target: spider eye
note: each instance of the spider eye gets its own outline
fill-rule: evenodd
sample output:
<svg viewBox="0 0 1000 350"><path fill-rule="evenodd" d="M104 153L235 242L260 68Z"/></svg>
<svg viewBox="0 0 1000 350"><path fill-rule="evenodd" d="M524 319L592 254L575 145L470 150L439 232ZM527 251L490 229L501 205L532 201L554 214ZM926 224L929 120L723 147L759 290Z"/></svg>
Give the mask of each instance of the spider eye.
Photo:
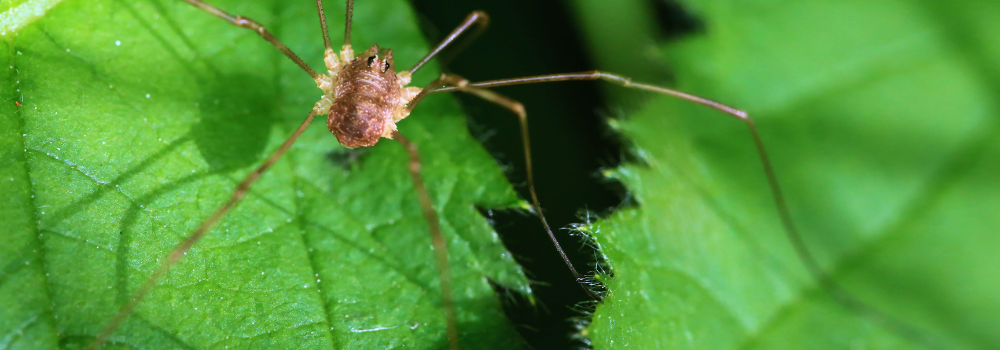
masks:
<svg viewBox="0 0 1000 350"><path fill-rule="evenodd" d="M367 61L369 66L371 66L374 62L377 57L377 55L375 56L370 56Z"/></svg>
<svg viewBox="0 0 1000 350"><path fill-rule="evenodd" d="M390 65L388 61L386 63L385 61L385 66L383 72L387 72L390 68Z"/></svg>

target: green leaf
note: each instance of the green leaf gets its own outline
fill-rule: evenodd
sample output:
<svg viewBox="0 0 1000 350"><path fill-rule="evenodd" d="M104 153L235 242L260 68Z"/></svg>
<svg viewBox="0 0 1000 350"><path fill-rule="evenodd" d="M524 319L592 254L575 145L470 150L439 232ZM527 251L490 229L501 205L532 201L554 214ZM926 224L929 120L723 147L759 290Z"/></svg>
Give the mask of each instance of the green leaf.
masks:
<svg viewBox="0 0 1000 350"><path fill-rule="evenodd" d="M227 198L237 183L289 136L321 94L308 75L251 31L237 28L178 0L70 0L58 5L34 23L0 38L3 73L0 136L2 187L0 224L5 242L0 249L0 348L77 348L88 344L174 247ZM381 142L356 162L333 160L348 155L318 120L252 190L246 200L191 250L112 337L106 348L442 348L447 343L436 268L426 225L409 176L405 150L394 141ZM427 98L399 128L420 147L426 183L448 240L460 329L466 347L512 348L519 345L517 337L488 281L529 294L527 280L477 208L524 208L498 166L468 134L463 116L452 97L435 95ZM359 51L374 43L394 49L399 66L414 64L429 49L406 2L398 1L358 1L352 40ZM314 4L308 1L217 1L211 2L224 10L258 20L315 68L321 66L323 48ZM326 9L335 46L342 37L344 3L328 0ZM416 76L416 84L425 84L438 73L432 66Z"/></svg>
<svg viewBox="0 0 1000 350"><path fill-rule="evenodd" d="M806 272L782 229L762 169L745 124L706 108L660 96L618 124L643 164L627 164L613 173L627 185L637 204L589 227L609 261L614 277L608 277L610 295L599 307L587 332L596 348L685 349L990 349L1000 347L1000 260L995 258L1000 233L1000 141L998 137L1000 78L1000 4L969 1L688 1L681 3L705 22L703 31L679 41L624 52L670 65L676 75L675 87L747 110L756 120L797 224L810 250L833 278L859 299L917 329L917 335L905 335L833 301ZM579 1L589 29L627 25L634 18L594 18L596 1Z"/></svg>

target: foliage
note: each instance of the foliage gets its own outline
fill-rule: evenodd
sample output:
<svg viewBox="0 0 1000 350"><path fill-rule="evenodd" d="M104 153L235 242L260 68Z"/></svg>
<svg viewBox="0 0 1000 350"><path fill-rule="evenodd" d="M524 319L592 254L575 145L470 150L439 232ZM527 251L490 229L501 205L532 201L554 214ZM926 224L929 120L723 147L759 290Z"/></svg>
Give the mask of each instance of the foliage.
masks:
<svg viewBox="0 0 1000 350"><path fill-rule="evenodd" d="M3 183L0 218L4 240L0 254L0 343L5 348L76 348L86 345L177 243L228 197L236 183L282 142L305 116L320 93L305 73L252 32L234 27L179 1L69 0L50 10L42 19L2 38L0 55L4 68L0 120ZM339 146L320 121L314 124L284 158L252 189L250 196L188 254L111 339L110 348L440 348L446 343L438 280L426 226L406 168L406 152L394 141L384 141L359 158ZM527 280L476 208L524 208L497 165L469 135L457 104L448 96L431 96L399 128L420 146L424 175L449 242L461 331L468 347L510 348L518 345L517 335L503 314L489 281L528 294ZM224 10L257 19L314 67L322 67L322 43L313 4L307 1L211 1ZM362 50L373 42L395 50L397 64L408 67L428 50L404 1L362 1L356 7L353 43ZM335 46L343 28L343 4L330 1L327 10ZM417 75L417 84L426 84L436 73L433 66Z"/></svg>

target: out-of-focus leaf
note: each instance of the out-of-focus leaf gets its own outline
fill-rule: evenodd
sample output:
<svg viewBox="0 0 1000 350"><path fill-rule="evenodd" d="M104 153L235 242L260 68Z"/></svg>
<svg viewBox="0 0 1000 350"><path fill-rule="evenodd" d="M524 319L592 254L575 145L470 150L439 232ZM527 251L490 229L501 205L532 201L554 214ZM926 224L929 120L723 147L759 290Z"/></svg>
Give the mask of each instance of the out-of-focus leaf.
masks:
<svg viewBox="0 0 1000 350"><path fill-rule="evenodd" d="M0 254L0 348L78 348L88 343L177 243L228 197L235 185L292 132L321 94L309 77L253 32L233 27L178 0L65 1L33 24L0 37L2 63L0 229L4 238ZM108 348L441 348L447 343L436 268L426 227L407 170L406 152L393 141L383 142L353 163L319 120L252 190L248 198L190 252L111 339ZM523 206L492 159L471 139L455 102L447 96L431 96L399 128L421 147L424 175L450 247L450 257L463 342L468 347L510 348L518 346L517 338L487 280L528 293L527 280L475 207L506 208ZM359 51L373 43L395 50L397 64L408 67L428 50L405 1L360 1L356 7L353 40ZM322 44L314 4L307 1L218 1L211 2L223 9L258 20L313 66L322 67ZM326 4L335 44L342 35L343 3L332 0ZM435 74L433 66L416 77L423 84Z"/></svg>
<svg viewBox="0 0 1000 350"><path fill-rule="evenodd" d="M658 96L618 125L645 164L628 164L614 172L628 187L638 204L589 227L609 260L614 276L609 278L610 296L604 300L587 332L598 349L630 347L648 349L990 349L1000 347L1000 261L994 257L1000 244L1000 142L998 135L1000 83L1000 4L968 1L681 1L706 23L703 31L682 40L622 53L654 57L674 69L678 89L726 102L750 112L757 122L804 240L825 270L859 299L918 330L916 336L903 334L833 301L806 272L781 228L762 169L745 124L703 107ZM594 26L628 26L627 22L604 19ZM597 6L599 2L581 1L580 6ZM583 14L601 13L589 7Z"/></svg>

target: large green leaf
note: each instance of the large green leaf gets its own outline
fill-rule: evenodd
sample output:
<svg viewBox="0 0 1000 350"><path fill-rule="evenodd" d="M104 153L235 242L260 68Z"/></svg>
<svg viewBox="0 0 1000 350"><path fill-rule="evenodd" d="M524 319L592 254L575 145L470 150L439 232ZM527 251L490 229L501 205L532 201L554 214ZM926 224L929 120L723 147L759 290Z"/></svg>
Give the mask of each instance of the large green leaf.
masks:
<svg viewBox="0 0 1000 350"><path fill-rule="evenodd" d="M302 120L321 93L307 75L253 32L233 27L178 0L66 0L38 19L0 37L0 59L3 63L0 152L3 177L0 223L4 241L0 255L0 348L76 348L88 343L174 246L229 196L236 183L281 143ZM108 348L439 348L447 344L437 274L426 225L407 171L406 153L395 141L382 142L355 162L339 160L346 154L319 120L254 188L248 198L190 252L111 339ZM518 340L487 280L527 293L528 282L476 208L524 208L497 165L467 133L464 119L450 96L431 96L399 128L420 146L424 175L450 247L460 331L467 347L511 348ZM359 51L373 43L395 49L397 64L408 67L428 50L405 1L358 1L352 39ZM225 10L257 19L314 67L320 67L323 47L312 1L212 1ZM343 3L329 0L327 12L336 44L343 28ZM417 83L427 83L436 73L433 66L418 74Z"/></svg>
<svg viewBox="0 0 1000 350"><path fill-rule="evenodd" d="M587 330L597 348L698 349L918 349L922 348L993 349L1000 347L1000 260L995 258L1000 242L1000 143L998 139L1000 76L1000 3L973 1L797 1L694 0L681 2L705 22L704 32L654 48L643 44L621 52L629 65L649 58L672 66L678 88L745 108L756 120L805 241L826 271L856 297L916 329L916 334L904 334L833 301L806 272L782 230L746 125L705 108L659 96L619 124L644 164L629 164L614 172L627 185L638 204L590 227L611 265L610 292ZM606 1L579 1L580 10L591 31L627 26L646 11L609 19ZM594 34L596 48L613 46ZM613 60L604 60L607 70L619 67Z"/></svg>

